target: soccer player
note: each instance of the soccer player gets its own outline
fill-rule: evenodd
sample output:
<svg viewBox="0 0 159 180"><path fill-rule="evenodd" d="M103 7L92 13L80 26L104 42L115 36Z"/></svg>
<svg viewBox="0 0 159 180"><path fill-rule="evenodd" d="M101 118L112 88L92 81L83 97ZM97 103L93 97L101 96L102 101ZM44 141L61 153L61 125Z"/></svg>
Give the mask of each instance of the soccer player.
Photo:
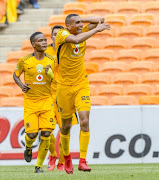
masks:
<svg viewBox="0 0 159 180"><path fill-rule="evenodd" d="M57 160L57 155L55 149L55 139L53 134L51 134L50 146L49 149L50 153L49 160L47 167L48 170L50 171L54 170L55 166L56 158ZM57 32L61 29L65 29L64 28L63 26L55 25L52 29L52 30L51 36L53 43L48 45L46 51L44 52L51 55L55 58L56 58L55 45L55 41ZM54 109L55 119L60 129L62 125L60 113L58 111L56 101L56 82L57 81L53 80L51 86L51 90L53 101ZM59 159L57 167L58 171L60 171L64 170L64 158L63 151L61 143L61 141L59 141ZM72 123L72 125L77 124L78 122L76 114L75 113L71 116L73 116ZM57 65L54 71L54 73L55 75L58 67Z"/></svg>
<svg viewBox="0 0 159 180"><path fill-rule="evenodd" d="M26 135L25 138L26 148L25 146L24 156L26 161L29 162L32 160L32 147L33 143L36 139L39 130L41 130L41 141L39 146L38 153L37 162L35 168L35 173L43 173L42 165L48 151L50 144L50 135L55 127L56 123L54 119L53 103L51 95L51 88L50 88L52 80L49 73L53 70L54 70L55 64L54 58L50 55L44 53L47 47L47 40L45 36L40 32L36 32L30 36L30 40L32 45L34 49L34 53L28 55L23 57L19 60L15 71L13 75L14 80L24 93L24 123ZM24 73L25 84L23 84L19 78L23 71Z"/></svg>
<svg viewBox="0 0 159 180"><path fill-rule="evenodd" d="M90 92L88 79L85 68L84 63L84 57L86 46L86 40L92 36L96 33L110 28L109 24L104 23L104 18L100 17L92 17L82 18L76 14L71 14L66 17L65 23L68 29L63 29L59 30L56 36L55 47L57 55L58 65L57 71L57 75L55 79L57 82L57 104L62 120L62 124L60 136L63 149L64 156L65 162L65 171L69 174L73 174L73 167L69 149L70 139L70 131L72 119L72 114L77 110L79 114L80 122L80 134L79 138L80 150L80 157L78 169L84 171L91 171L86 162L86 157L89 141L90 136L89 123L89 116L91 103L90 102ZM87 26L83 27L83 22L89 23Z"/></svg>

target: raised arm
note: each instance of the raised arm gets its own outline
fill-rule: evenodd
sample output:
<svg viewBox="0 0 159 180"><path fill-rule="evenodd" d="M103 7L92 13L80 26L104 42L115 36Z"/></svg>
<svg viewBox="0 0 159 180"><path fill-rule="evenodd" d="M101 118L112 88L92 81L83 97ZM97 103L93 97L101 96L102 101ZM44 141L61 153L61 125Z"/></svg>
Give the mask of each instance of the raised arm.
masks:
<svg viewBox="0 0 159 180"><path fill-rule="evenodd" d="M21 88L24 93L25 93L30 89L32 89L28 86L29 84L30 83L24 84L22 83L19 77L17 77L15 73L14 71L13 78L17 85Z"/></svg>
<svg viewBox="0 0 159 180"><path fill-rule="evenodd" d="M86 40L98 32L100 32L106 29L110 30L110 25L106 23L101 23L100 20L96 27L91 30L87 32L81 33L77 35L70 35L66 37L65 42L68 43L72 43L77 44L82 42Z"/></svg>

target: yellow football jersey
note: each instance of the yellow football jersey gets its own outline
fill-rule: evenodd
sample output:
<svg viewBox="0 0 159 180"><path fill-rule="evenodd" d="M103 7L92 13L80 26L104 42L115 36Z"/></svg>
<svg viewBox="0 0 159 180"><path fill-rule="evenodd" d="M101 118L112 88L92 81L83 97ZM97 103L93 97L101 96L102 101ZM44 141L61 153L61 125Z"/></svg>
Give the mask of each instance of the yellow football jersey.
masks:
<svg viewBox="0 0 159 180"><path fill-rule="evenodd" d="M53 45L51 44L50 43L47 47L46 51L44 52L51 55L55 58L55 66L56 66L54 70L54 77L55 78L57 72L57 68L58 68L56 61L57 63L57 59L55 50L53 49ZM51 84L51 91L52 97L54 102L56 102L56 88L57 90L56 85L57 84L54 78L53 80Z"/></svg>
<svg viewBox="0 0 159 180"><path fill-rule="evenodd" d="M55 79L58 83L66 85L74 85L78 84L82 82L88 82L88 79L87 74L85 68L84 62L84 58L86 47L86 41L83 42L78 44L69 43L65 43L65 40L67 36L71 35L71 33L66 29L62 29L60 30L59 30L56 36L55 47L57 56L58 66L58 71L57 75ZM83 28L83 32L87 32L89 30L88 25ZM57 77L58 75L58 79Z"/></svg>
<svg viewBox="0 0 159 180"><path fill-rule="evenodd" d="M30 85L28 86L32 89L29 89L27 93L24 94L24 98L32 99L39 100L37 99L42 99L48 97L50 97L51 93L50 88L52 80L45 72L45 69L43 69L45 66L51 64L53 71L55 67L55 60L52 55L46 54L45 53L45 58L44 56L43 60L37 60L34 55L34 53L23 57L19 60L15 71L16 76L19 78L23 71L24 73L24 77L25 83L29 83Z"/></svg>

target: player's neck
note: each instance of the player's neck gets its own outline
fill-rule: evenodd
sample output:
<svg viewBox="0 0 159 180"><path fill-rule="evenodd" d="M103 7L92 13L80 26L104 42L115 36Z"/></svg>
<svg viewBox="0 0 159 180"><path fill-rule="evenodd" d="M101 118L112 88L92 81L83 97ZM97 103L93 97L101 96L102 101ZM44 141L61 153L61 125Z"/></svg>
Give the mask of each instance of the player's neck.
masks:
<svg viewBox="0 0 159 180"><path fill-rule="evenodd" d="M37 60L43 60L43 59L45 55L45 53L43 52L34 51L34 55Z"/></svg>
<svg viewBox="0 0 159 180"><path fill-rule="evenodd" d="M55 50L55 42L54 41L52 45L54 52Z"/></svg>

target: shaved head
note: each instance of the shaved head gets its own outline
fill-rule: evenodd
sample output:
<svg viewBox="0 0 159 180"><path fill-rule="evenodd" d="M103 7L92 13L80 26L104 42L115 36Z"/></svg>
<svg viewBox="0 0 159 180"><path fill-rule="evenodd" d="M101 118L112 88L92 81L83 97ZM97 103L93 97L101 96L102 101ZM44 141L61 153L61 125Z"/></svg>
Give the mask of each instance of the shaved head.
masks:
<svg viewBox="0 0 159 180"><path fill-rule="evenodd" d="M80 16L77 14L70 14L66 17L65 22L66 25L71 23L71 18L75 16Z"/></svg>

